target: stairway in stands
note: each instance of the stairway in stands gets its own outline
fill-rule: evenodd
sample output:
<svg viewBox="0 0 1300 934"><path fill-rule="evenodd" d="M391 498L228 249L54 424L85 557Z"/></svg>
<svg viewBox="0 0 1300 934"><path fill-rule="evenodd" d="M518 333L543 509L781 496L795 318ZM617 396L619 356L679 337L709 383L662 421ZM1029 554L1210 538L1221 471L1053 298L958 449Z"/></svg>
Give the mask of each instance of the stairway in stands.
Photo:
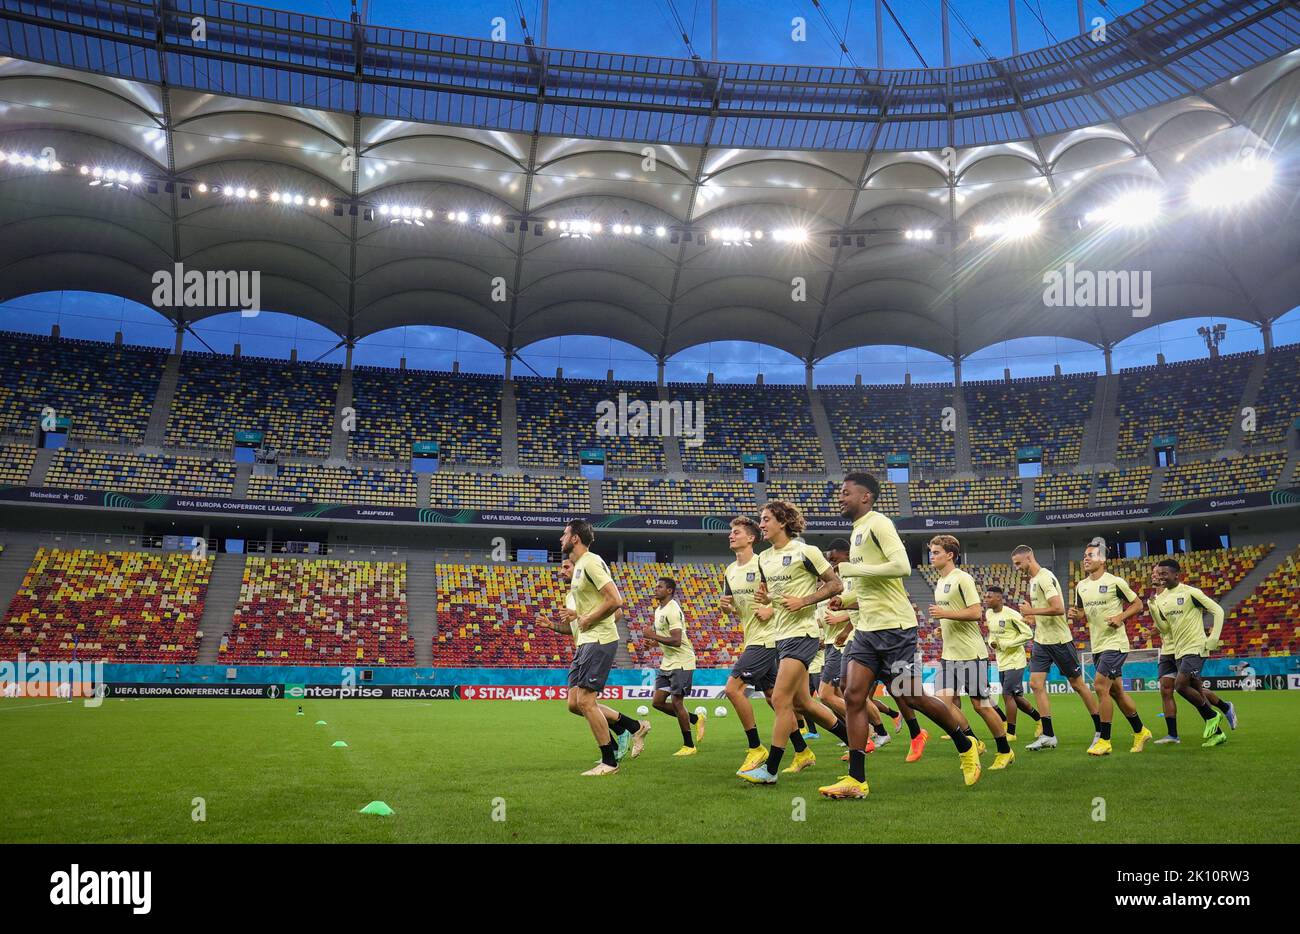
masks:
<svg viewBox="0 0 1300 934"><path fill-rule="evenodd" d="M0 540L5 549L0 554L0 618L7 614L9 605L22 583L35 555L38 545L34 540L25 541L6 534L5 540Z"/></svg>
<svg viewBox="0 0 1300 934"><path fill-rule="evenodd" d="M819 392L815 389L809 389L808 393L812 417L822 449L828 475L834 478L842 477L844 472L825 408Z"/></svg>
<svg viewBox="0 0 1300 934"><path fill-rule="evenodd" d="M346 466L349 453L350 430L345 430L343 411L353 405L353 371L344 367L340 376L333 415L333 426L329 456L326 462L327 466Z"/></svg>
<svg viewBox="0 0 1300 934"><path fill-rule="evenodd" d="M198 627L203 636L199 645L198 664L217 664L219 660L219 649L222 635L229 633L233 624L233 617L240 595L246 560L245 555L224 553L217 556L205 597L204 611Z"/></svg>
<svg viewBox="0 0 1300 934"><path fill-rule="evenodd" d="M1081 444L1081 463L1097 465L1113 464L1116 455L1118 439L1118 397L1120 377L1116 374L1099 376L1091 414L1085 428Z"/></svg>
<svg viewBox="0 0 1300 934"><path fill-rule="evenodd" d="M174 353L168 356L159 383L144 440L145 445L152 447L161 446L164 442L168 419L177 388L181 355Z"/></svg>
<svg viewBox="0 0 1300 934"><path fill-rule="evenodd" d="M28 477L27 485L34 487L42 487L57 450L52 448L39 448L32 469Z"/></svg>
<svg viewBox="0 0 1300 934"><path fill-rule="evenodd" d="M1258 354L1252 365L1238 407L1232 413L1231 427L1224 448L1224 454L1233 455L1241 453L1243 449L1244 437L1242 410L1247 407L1253 408L1256 404L1260 389L1263 384L1268 357L1264 354Z"/></svg>
<svg viewBox="0 0 1300 934"><path fill-rule="evenodd" d="M437 600L437 586L435 564L432 556L426 554L407 559L407 579L406 584L408 637L412 641L416 666L424 667L432 665L433 640L437 630L436 610Z"/></svg>

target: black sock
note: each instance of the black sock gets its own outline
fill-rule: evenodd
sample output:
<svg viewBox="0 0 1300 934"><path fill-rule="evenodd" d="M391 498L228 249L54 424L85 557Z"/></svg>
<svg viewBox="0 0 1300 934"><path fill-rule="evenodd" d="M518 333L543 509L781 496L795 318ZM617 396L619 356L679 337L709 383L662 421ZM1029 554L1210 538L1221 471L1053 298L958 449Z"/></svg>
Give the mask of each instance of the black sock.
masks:
<svg viewBox="0 0 1300 934"><path fill-rule="evenodd" d="M802 732L807 731L808 727L807 723L804 718L800 717L797 720L797 729Z"/></svg>
<svg viewBox="0 0 1300 934"><path fill-rule="evenodd" d="M800 753L807 749L807 745L798 729L790 734L790 739L791 743L794 747L796 753Z"/></svg>
<svg viewBox="0 0 1300 934"><path fill-rule="evenodd" d="M848 737L846 725L842 719L837 717L836 723L829 728L829 732L843 742L848 743Z"/></svg>
<svg viewBox="0 0 1300 934"><path fill-rule="evenodd" d="M615 757L616 747L616 743L612 741L603 746L600 746L602 763L609 766L617 766L617 762Z"/></svg>
<svg viewBox="0 0 1300 934"><path fill-rule="evenodd" d="M1043 736L1054 737L1054 729L1051 716L1041 716L1041 722L1043 726Z"/></svg>
<svg viewBox="0 0 1300 934"><path fill-rule="evenodd" d="M995 737L996 746L999 753L1009 753L1010 749L1009 742L1006 735Z"/></svg>
<svg viewBox="0 0 1300 934"><path fill-rule="evenodd" d="M1203 720L1207 721L1214 718L1216 714L1215 710L1207 703L1202 706L1197 708L1197 712L1202 716Z"/></svg>
<svg viewBox="0 0 1300 934"><path fill-rule="evenodd" d="M745 730L745 732L749 750L760 748L761 744L757 727Z"/></svg>
<svg viewBox="0 0 1300 934"><path fill-rule="evenodd" d="M1000 718L1003 723L1007 723L1007 716L1003 709L999 706L995 705L995 709Z"/></svg>
<svg viewBox="0 0 1300 934"><path fill-rule="evenodd" d="M1108 722L1101 722L1099 725L1099 729L1100 739L1109 741L1111 738L1111 728L1112 724Z"/></svg>
<svg viewBox="0 0 1300 934"><path fill-rule="evenodd" d="M693 725L697 724L699 718L697 714L693 713L689 713L689 722Z"/></svg>
<svg viewBox="0 0 1300 934"><path fill-rule="evenodd" d="M1029 715L1034 722L1039 722L1042 718L1037 710L1031 707L1026 711L1022 711Z"/></svg>
<svg viewBox="0 0 1300 934"><path fill-rule="evenodd" d="M921 731L918 721L915 717L905 720L911 739L915 739L920 735Z"/></svg>
<svg viewBox="0 0 1300 934"><path fill-rule="evenodd" d="M959 727L950 729L944 728L953 741L956 748L959 753L964 753L970 750L974 744L973 738L973 734L969 735Z"/></svg>
<svg viewBox="0 0 1300 934"><path fill-rule="evenodd" d="M973 739L976 738L972 728L968 726L963 731L967 736Z"/></svg>
<svg viewBox="0 0 1300 934"><path fill-rule="evenodd" d="M876 703L877 710L881 713L891 717L899 717L898 711L892 709L885 705L878 703Z"/></svg>
<svg viewBox="0 0 1300 934"><path fill-rule="evenodd" d="M883 736L887 736L888 732L882 721L882 723L874 724L873 729L876 735Z"/></svg>
<svg viewBox="0 0 1300 934"><path fill-rule="evenodd" d="M1229 703L1221 699L1213 705L1226 714L1229 711L1230 705Z"/></svg>
<svg viewBox="0 0 1300 934"><path fill-rule="evenodd" d="M768 758L766 763L766 767L771 774L777 774L784 751L784 747L779 747L774 744L770 749Z"/></svg>
<svg viewBox="0 0 1300 934"><path fill-rule="evenodd" d="M694 743L690 729L681 730L683 738L683 745L686 747L694 747Z"/></svg>
<svg viewBox="0 0 1300 934"><path fill-rule="evenodd" d="M1126 717L1134 733L1140 733L1144 727L1140 715L1136 714Z"/></svg>
<svg viewBox="0 0 1300 934"><path fill-rule="evenodd" d="M849 757L849 776L858 781L865 781L865 771L866 755L864 751L860 750L850 750Z"/></svg>
<svg viewBox="0 0 1300 934"><path fill-rule="evenodd" d="M627 732L631 732L635 733L640 727L639 721L624 714L620 713L619 719L612 724L611 728L615 734L621 734Z"/></svg>
<svg viewBox="0 0 1300 934"><path fill-rule="evenodd" d="M1166 719L1168 735L1172 737L1178 737L1177 722L1177 716L1168 716Z"/></svg>
<svg viewBox="0 0 1300 934"><path fill-rule="evenodd" d="M1093 720L1094 726L1094 731L1100 732L1102 723L1099 713L1091 715Z"/></svg>
<svg viewBox="0 0 1300 934"><path fill-rule="evenodd" d="M1013 737L1016 736L1016 725L1009 722L1007 722L1006 732L1009 737Z"/></svg>

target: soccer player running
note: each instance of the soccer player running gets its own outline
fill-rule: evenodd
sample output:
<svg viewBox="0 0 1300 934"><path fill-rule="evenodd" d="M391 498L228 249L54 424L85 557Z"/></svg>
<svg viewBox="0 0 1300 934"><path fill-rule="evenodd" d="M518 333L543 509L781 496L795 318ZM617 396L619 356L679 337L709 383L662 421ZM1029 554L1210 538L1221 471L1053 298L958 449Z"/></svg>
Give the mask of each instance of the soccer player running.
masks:
<svg viewBox="0 0 1300 934"><path fill-rule="evenodd" d="M1027 658L1024 648L1033 638L1033 631L1018 612L1004 603L1005 591L1000 585L991 584L986 587L985 599L987 608L984 615L989 634L988 644L996 653L996 660L1005 706L1007 739L1011 743L1016 742L1018 712L1023 711L1037 723L1040 732L1042 728L1040 714L1024 697L1023 684Z"/></svg>
<svg viewBox="0 0 1300 934"><path fill-rule="evenodd" d="M1075 601L1069 612L1069 619L1088 622L1091 648L1096 664L1094 686L1099 702L1100 734L1087 751L1090 756L1105 756L1111 753L1111 724L1114 706L1119 706L1133 730L1134 738L1130 753L1141 753L1152 736L1150 730L1144 726L1133 701L1122 686L1122 669L1130 649L1126 625L1128 620L1142 611L1143 603L1125 580L1106 571L1107 546L1104 538L1096 537L1086 546L1082 562L1085 577L1075 585Z"/></svg>
<svg viewBox="0 0 1300 934"><path fill-rule="evenodd" d="M1203 732L1204 748L1226 743L1227 737L1220 726L1224 718L1235 729L1235 712L1231 706L1204 689L1200 674L1205 658L1218 647L1224 620L1223 608L1199 589L1182 582L1181 566L1175 559L1163 559L1153 570L1153 581L1163 589L1152 598L1150 605L1151 614L1162 636L1162 648L1170 647L1175 669L1174 689L1198 711L1205 724ZM1207 638L1204 626L1204 614L1211 613L1212 627ZM1177 743L1176 722L1170 720L1169 730ZM1165 673L1164 659L1170 656L1161 653L1161 675L1163 681Z"/></svg>
<svg viewBox="0 0 1300 934"><path fill-rule="evenodd" d="M1082 676L1082 668L1067 617L1063 594L1056 576L1037 561L1031 547L1022 544L1013 550L1011 557L1012 564L1029 582L1029 600L1020 605L1019 612L1026 621L1036 625L1032 654L1029 661L1031 687L1041 719L1042 733L1025 749L1032 751L1057 748L1058 743L1053 726L1051 707L1046 685L1053 664L1079 696L1092 718L1094 726L1094 744L1100 735L1099 703Z"/></svg>
<svg viewBox="0 0 1300 934"><path fill-rule="evenodd" d="M573 561L573 576L570 592L573 597L573 609L567 606L558 612L560 620L569 624L575 639L576 651L568 676L568 707L570 712L586 719L601 753L601 763L581 774L588 776L608 775L618 772L617 743L610 735L608 716L597 702L598 695L605 685L616 654L619 637L615 622L615 612L623 607L623 599L602 558L590 549L595 537L593 528L587 520L573 519L565 528L560 541L562 554ZM650 726L649 721L640 721L632 739L632 756L639 755Z"/></svg>
<svg viewBox="0 0 1300 934"><path fill-rule="evenodd" d="M842 676L849 728L849 774L836 783L818 790L828 798L865 798L869 792L866 776L866 748L869 732L866 710L874 680L881 675L893 680L889 691L899 702L899 708L907 723L913 740L908 762L920 757L927 734L918 727L914 711L920 711L945 730L954 741L966 785L974 785L982 773L976 744L963 732L963 718L942 700L926 695L915 667L918 622L902 580L912 572L907 552L891 520L873 509L881 491L878 480L867 472L853 472L846 475L839 494L841 515L852 523L849 561L839 564L840 574L853 585L857 606L854 637L844 653Z"/></svg>
<svg viewBox="0 0 1300 934"><path fill-rule="evenodd" d="M784 740L796 732L797 714L830 730L832 734L847 742L845 723L809 692L809 668L821 645L820 632L815 619L815 605L840 593L844 586L819 549L794 539L804 531L804 518L797 507L785 501L771 501L761 510L760 530L771 546L758 556L763 582L755 599L761 604L755 612L761 618L769 616L774 624L779 663L772 701L775 713L772 743L766 763L741 773L742 779L755 784L775 784L784 752ZM796 772L815 764L815 755L807 748L797 754L786 772Z"/></svg>
<svg viewBox="0 0 1300 934"><path fill-rule="evenodd" d="M615 737L615 761L620 761L627 755L635 734L644 726L648 732L649 726L648 722L639 721L605 705L597 704L597 708L604 717ZM574 561L566 556L560 564L560 577L570 587L566 593L565 604L566 609L574 613L577 609L572 588ZM541 628L575 636L575 648L578 633L571 622L557 615L555 618L538 620L536 626ZM616 621L622 613L621 609L614 612ZM575 712L571 698L569 711Z"/></svg>
<svg viewBox="0 0 1300 934"><path fill-rule="evenodd" d="M928 542L931 564L940 575L936 582L933 602L928 609L929 618L940 622L943 645L941 659L939 694L959 713L958 699L963 690L971 699L972 705L990 729L998 750L990 770L1003 770L1015 761L1009 745L1003 720L989 699L988 647L984 642L981 625L983 607L974 578L955 564L961 550L959 540L952 535L940 534ZM981 744L967 727L967 735L974 739L978 748Z"/></svg>
<svg viewBox="0 0 1300 934"><path fill-rule="evenodd" d="M837 641L846 629L851 629L851 615L834 605L834 599L817 605L822 634L823 661L815 692L819 699L843 718L846 712L840 688L842 654ZM833 565L848 559L848 540L836 538L830 543L825 553L826 560Z"/></svg>
<svg viewBox="0 0 1300 934"><path fill-rule="evenodd" d="M745 732L749 750L736 775L755 768L767 761L768 749L761 744L752 706L746 693L746 684L763 693L770 705L779 662L772 618L761 619L757 616L755 598L762 583L762 572L753 548L761 534L757 522L746 516L739 516L730 521L729 546L736 559L725 569L720 607L724 613L739 621L742 633L742 650L735 662L726 683L725 692ZM796 748L807 747L799 737Z"/></svg>
<svg viewBox="0 0 1300 934"><path fill-rule="evenodd" d="M656 678L653 705L656 709L677 719L683 738L683 745L673 756L680 757L695 755L697 751L696 742L704 736L705 716L687 712L683 699L690 694L696 662L693 647L685 635L686 627L683 611L675 598L677 582L670 577L660 577L656 583L654 592L656 607L654 613L653 625L642 632L644 640L660 644L663 651L663 659ZM692 726L697 728L697 736L692 737Z"/></svg>

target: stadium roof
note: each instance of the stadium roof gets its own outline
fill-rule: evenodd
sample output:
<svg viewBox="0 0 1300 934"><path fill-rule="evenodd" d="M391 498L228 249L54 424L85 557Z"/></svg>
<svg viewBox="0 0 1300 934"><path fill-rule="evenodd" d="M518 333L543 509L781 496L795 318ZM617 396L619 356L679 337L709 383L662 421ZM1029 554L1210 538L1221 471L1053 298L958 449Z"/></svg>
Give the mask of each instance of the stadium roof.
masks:
<svg viewBox="0 0 1300 934"><path fill-rule="evenodd" d="M1300 230L1295 169L1300 17L1293 3L1158 0L1110 23L1103 43L1084 36L1006 60L944 69L883 70L738 64L547 49L395 30L204 0L178 0L159 22L153 5L117 0L1 1L0 152L37 157L49 146L65 169L53 173L12 159L0 167L0 300L49 289L102 290L152 305L153 273L172 268L261 271L261 307L301 315L349 340L408 323L459 327L511 351L550 336L584 333L619 338L661 358L703 341L761 340L810 361L863 344L907 344L954 357L1015 337L1053 334L1107 346L1162 321L1216 314L1265 324L1300 304ZM1044 275L1076 269L1150 272L1150 314L1138 317L1125 308L1055 308L1044 305ZM1186 196L1196 177L1244 152L1268 158L1278 173L1271 191L1238 211L1204 212ZM1122 230L1083 220L1093 209L1161 191L1164 212L1155 226ZM1025 240L976 236L977 228L1032 214L1043 226ZM159 309L187 322L228 309ZM81 173L91 167L124 171L119 185ZM804 243L774 242L775 231L805 230ZM302 197L302 204L271 203L271 193ZM204 41L194 39L193 17L204 17Z"/></svg>

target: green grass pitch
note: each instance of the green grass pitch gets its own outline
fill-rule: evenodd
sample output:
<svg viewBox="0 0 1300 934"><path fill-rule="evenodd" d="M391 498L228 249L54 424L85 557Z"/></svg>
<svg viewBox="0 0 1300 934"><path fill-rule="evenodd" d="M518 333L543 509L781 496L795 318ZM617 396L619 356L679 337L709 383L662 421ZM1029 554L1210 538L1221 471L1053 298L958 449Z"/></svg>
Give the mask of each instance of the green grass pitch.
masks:
<svg viewBox="0 0 1300 934"><path fill-rule="evenodd" d="M598 756L585 724L557 702L306 701L302 718L291 700L109 699L98 709L44 699L0 700L0 736L6 765L0 785L0 838L5 842L588 842L1294 842L1300 838L1294 791L1300 784L1300 692L1234 693L1242 725L1221 748L1201 749L1199 719L1183 702L1178 705L1184 744L1129 754L1131 731L1122 719L1115 726L1115 754L1099 761L1083 754L1092 726L1074 695L1053 697L1060 748L1047 753L1023 752L1033 728L1023 726L1017 761L1006 772L989 772L992 742L980 783L964 787L951 743L935 735L922 761L905 765L906 735L869 758L870 799L836 802L820 799L816 789L843 774L839 748L829 735L812 744L819 762L801 775L783 775L775 787L749 787L734 776L746 746L736 717L711 718L697 757L671 758L681 742L673 720L651 710L652 731L644 754L612 777L581 778ZM1140 711L1158 738L1166 732L1154 694L1137 695ZM371 800L386 801L396 813L385 818L356 813ZM762 708L759 723L766 743L771 712ZM202 798L207 820L194 821L195 798ZM1093 819L1104 798L1105 821ZM614 704L632 714L636 703Z"/></svg>

